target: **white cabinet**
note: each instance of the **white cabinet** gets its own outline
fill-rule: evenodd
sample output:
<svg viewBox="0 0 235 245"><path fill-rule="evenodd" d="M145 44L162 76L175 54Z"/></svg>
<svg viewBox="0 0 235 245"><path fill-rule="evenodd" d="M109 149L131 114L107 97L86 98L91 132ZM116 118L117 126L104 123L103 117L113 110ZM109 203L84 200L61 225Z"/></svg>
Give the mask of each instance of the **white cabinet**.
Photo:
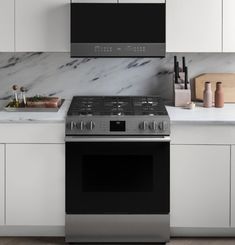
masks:
<svg viewBox="0 0 235 245"><path fill-rule="evenodd" d="M214 145L171 145L171 180L170 184L171 202L171 227L211 227L229 227L229 218L230 196L229 192L230 188L230 146Z"/></svg>
<svg viewBox="0 0 235 245"><path fill-rule="evenodd" d="M6 225L51 225L53 226L64 225L65 211L65 163L64 144L6 144L6 190L7 196L6 201L7 205L6 210Z"/></svg>
<svg viewBox="0 0 235 245"><path fill-rule="evenodd" d="M14 0L0 0L0 52L14 52Z"/></svg>
<svg viewBox="0 0 235 245"><path fill-rule="evenodd" d="M4 161L5 157L4 150L4 144L0 144L0 225L2 225L4 224L4 220L5 214L4 216L5 208L5 176L5 166Z"/></svg>
<svg viewBox="0 0 235 245"><path fill-rule="evenodd" d="M231 227L235 227L235 145L232 145L231 148Z"/></svg>
<svg viewBox="0 0 235 245"><path fill-rule="evenodd" d="M223 0L223 51L226 52L235 52L235 10L235 1L233 0Z"/></svg>
<svg viewBox="0 0 235 245"><path fill-rule="evenodd" d="M166 0L166 48L167 52L222 52L222 0Z"/></svg>
<svg viewBox="0 0 235 245"><path fill-rule="evenodd" d="M15 0L15 45L17 52L36 52L40 51L45 52L69 52L70 48L70 13L69 0Z"/></svg>

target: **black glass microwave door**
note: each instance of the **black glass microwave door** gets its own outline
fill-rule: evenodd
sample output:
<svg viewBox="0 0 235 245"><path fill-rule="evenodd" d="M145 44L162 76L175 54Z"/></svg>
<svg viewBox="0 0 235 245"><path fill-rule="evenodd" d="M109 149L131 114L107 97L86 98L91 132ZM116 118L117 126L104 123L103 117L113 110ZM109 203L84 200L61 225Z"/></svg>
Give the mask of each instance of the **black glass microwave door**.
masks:
<svg viewBox="0 0 235 245"><path fill-rule="evenodd" d="M152 213L161 214L169 213L169 143L114 143L91 142L87 143L66 143L66 213L71 214L94 214L115 213L145 214Z"/></svg>
<svg viewBox="0 0 235 245"><path fill-rule="evenodd" d="M107 4L71 3L71 43L165 43L165 4Z"/></svg>

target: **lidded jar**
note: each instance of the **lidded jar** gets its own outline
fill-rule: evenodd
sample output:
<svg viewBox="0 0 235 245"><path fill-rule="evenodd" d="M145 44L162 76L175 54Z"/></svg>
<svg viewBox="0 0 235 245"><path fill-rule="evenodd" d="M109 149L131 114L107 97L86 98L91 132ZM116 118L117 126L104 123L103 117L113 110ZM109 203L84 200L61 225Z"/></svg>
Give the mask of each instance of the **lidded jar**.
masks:
<svg viewBox="0 0 235 245"><path fill-rule="evenodd" d="M205 82L205 86L203 94L203 106L207 108L212 107L212 95L211 82Z"/></svg>
<svg viewBox="0 0 235 245"><path fill-rule="evenodd" d="M222 82L218 82L216 83L215 98L215 107L220 108L224 107L224 93L222 85Z"/></svg>

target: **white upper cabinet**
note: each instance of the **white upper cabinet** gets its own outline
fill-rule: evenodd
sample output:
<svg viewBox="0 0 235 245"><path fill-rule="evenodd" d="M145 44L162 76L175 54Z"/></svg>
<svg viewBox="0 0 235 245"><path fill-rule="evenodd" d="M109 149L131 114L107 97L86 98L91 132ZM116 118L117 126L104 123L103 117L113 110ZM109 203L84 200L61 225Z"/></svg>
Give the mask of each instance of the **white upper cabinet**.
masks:
<svg viewBox="0 0 235 245"><path fill-rule="evenodd" d="M0 52L14 52L14 0L0 0Z"/></svg>
<svg viewBox="0 0 235 245"><path fill-rule="evenodd" d="M0 144L0 225L4 225L4 213L5 209L4 205L5 201L4 191L5 189L5 181L4 160L5 159L4 152L4 145L2 144Z"/></svg>
<svg viewBox="0 0 235 245"><path fill-rule="evenodd" d="M70 48L70 8L69 6L70 0L15 0L15 25L16 23L15 30L16 52L40 52L38 51L47 52L69 52Z"/></svg>
<svg viewBox="0 0 235 245"><path fill-rule="evenodd" d="M233 0L223 0L223 51L226 52L235 52L235 1Z"/></svg>
<svg viewBox="0 0 235 245"><path fill-rule="evenodd" d="M222 52L222 0L166 0L166 48L167 52Z"/></svg>

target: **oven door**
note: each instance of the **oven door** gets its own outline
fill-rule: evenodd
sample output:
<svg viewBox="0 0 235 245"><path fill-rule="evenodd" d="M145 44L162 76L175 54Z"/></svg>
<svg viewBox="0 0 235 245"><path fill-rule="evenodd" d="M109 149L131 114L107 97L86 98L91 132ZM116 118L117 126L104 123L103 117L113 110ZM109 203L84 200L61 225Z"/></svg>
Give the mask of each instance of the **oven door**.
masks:
<svg viewBox="0 0 235 245"><path fill-rule="evenodd" d="M128 138L114 137L74 137L66 137L66 214L169 214L169 151L170 143L169 138L165 137L144 138L142 137L138 138L132 137Z"/></svg>

